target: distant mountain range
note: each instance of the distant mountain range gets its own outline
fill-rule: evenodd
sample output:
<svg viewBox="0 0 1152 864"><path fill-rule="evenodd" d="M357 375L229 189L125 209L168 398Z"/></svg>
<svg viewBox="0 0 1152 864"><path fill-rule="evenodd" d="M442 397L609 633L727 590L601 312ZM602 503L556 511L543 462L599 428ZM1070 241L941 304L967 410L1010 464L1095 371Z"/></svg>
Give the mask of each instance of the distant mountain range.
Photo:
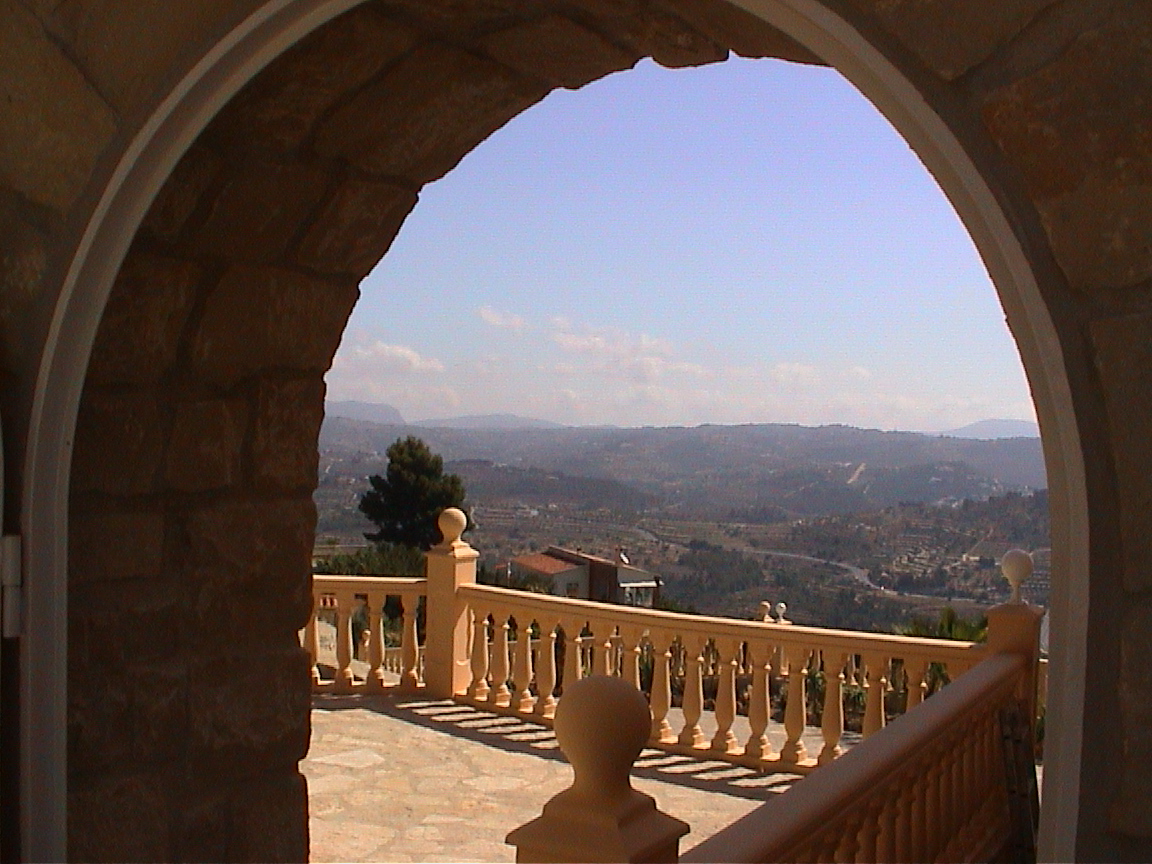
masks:
<svg viewBox="0 0 1152 864"><path fill-rule="evenodd" d="M568 428L563 424L506 413L499 413L406 421L399 410L390 405L351 400L326 402L326 416L368 421L388 425L409 425L419 427L476 430L553 429ZM1035 422L1010 419L986 419L956 429L935 433L941 436L966 439L991 440L1010 438L1039 438L1039 427ZM619 427L581 427L586 428L615 429Z"/></svg>
<svg viewBox="0 0 1152 864"><path fill-rule="evenodd" d="M326 418L319 438L325 484L381 472L386 464L385 449L400 436L417 434L460 473L475 503L510 502L547 503L546 493L560 477L569 487L587 490L587 507L608 506L606 499L627 507L747 521L776 521L799 516L859 512L903 502L951 501L1047 487L1039 438L1020 437L996 440L858 429L846 426L808 427L778 424L650 428L533 427L465 428L447 426L385 425L334 416ZM638 494L591 483L577 483L581 478L622 484Z"/></svg>
<svg viewBox="0 0 1152 864"><path fill-rule="evenodd" d="M1040 438L1039 426L1035 422L1010 419L989 419L972 423L954 430L938 433L943 436L968 439L990 440L1012 438Z"/></svg>
<svg viewBox="0 0 1152 864"><path fill-rule="evenodd" d="M407 421L395 407L386 404L348 400L344 401L326 401L326 416L367 421L389 425L410 425L420 427L463 429L486 429L497 430L562 428L561 424L504 413L500 413Z"/></svg>

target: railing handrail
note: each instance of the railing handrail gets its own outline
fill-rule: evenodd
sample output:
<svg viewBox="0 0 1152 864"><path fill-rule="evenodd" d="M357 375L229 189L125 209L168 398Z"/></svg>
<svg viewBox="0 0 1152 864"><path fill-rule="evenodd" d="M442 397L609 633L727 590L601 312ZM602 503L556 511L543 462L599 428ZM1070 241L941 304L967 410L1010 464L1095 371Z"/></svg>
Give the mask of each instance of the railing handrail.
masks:
<svg viewBox="0 0 1152 864"><path fill-rule="evenodd" d="M814 832L828 824L829 814L840 812L907 767L910 760L918 750L935 745L947 733L960 734L968 716L981 710L987 701L1014 689L1026 670L1027 658L1019 654L999 654L989 657L928 700L851 749L828 766L789 789L787 796L775 796L746 816L689 851L680 861L706 861L753 862L794 860L790 855L793 849L810 842Z"/></svg>
<svg viewBox="0 0 1152 864"><path fill-rule="evenodd" d="M423 577L334 574L313 574L313 581L314 589L367 587L375 589L382 588L395 588L407 590L417 590L425 587L427 580Z"/></svg>
<svg viewBox="0 0 1152 864"><path fill-rule="evenodd" d="M859 653L862 648L907 658L913 657L945 662L975 663L984 658L985 646L979 643L858 631L853 631L695 615L532 593L486 585L472 584L459 588L461 596L544 614L554 618L571 617L572 613L587 614L591 619L635 626L745 640L752 638L767 638L778 644Z"/></svg>

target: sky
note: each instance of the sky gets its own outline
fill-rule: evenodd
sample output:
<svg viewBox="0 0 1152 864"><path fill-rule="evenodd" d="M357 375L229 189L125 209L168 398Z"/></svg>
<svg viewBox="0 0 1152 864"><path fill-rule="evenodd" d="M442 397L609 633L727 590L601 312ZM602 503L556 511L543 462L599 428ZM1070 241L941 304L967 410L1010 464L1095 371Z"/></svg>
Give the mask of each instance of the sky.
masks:
<svg viewBox="0 0 1152 864"><path fill-rule="evenodd" d="M735 60L696 69L666 70L649 61L574 91L557 91L492 135L444 178L427 186L387 255L361 285L361 294L328 377L328 398L388 403L410 420L506 412L571 425L659 426L710 423L842 423L866 428L941 431L988 418L1035 419L1027 382L994 289L967 233L932 177L888 122L836 71L774 61Z"/></svg>

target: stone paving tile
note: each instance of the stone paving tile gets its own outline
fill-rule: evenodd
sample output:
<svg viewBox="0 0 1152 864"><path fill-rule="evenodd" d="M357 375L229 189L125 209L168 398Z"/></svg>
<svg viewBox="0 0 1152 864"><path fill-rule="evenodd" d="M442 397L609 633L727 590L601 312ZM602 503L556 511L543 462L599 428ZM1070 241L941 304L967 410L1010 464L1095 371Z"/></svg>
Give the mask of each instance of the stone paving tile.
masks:
<svg viewBox="0 0 1152 864"><path fill-rule="evenodd" d="M312 747L301 768L309 783L312 862L514 861L515 850L502 841L508 832L539 815L545 802L570 785L572 774L549 731L510 717L501 717L448 702L432 702L396 691L379 696L316 697L312 714ZM724 763L645 750L634 772L634 787L654 797L661 809L690 823L693 831L680 842L684 852L788 787L796 779L791 775L764 775ZM739 718L735 727L738 736L747 736L746 720ZM777 748L783 740L782 731L773 728L769 734ZM810 738L808 748L819 748L819 740Z"/></svg>

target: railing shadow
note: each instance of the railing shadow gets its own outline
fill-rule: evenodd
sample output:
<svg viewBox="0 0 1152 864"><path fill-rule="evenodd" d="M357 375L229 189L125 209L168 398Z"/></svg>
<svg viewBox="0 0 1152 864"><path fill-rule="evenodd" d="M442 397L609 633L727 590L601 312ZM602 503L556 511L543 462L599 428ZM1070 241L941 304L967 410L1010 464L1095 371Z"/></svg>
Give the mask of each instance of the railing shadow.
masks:
<svg viewBox="0 0 1152 864"><path fill-rule="evenodd" d="M317 694L313 696L313 710L335 712L357 709L370 711L401 721L512 753L560 762L566 761L550 728L517 717L495 713L462 702L426 699L420 693L391 688L382 693L347 695ZM791 787L801 776L782 772L768 773L710 758L706 750L690 756L646 748L635 764L633 776L709 792L762 801Z"/></svg>

